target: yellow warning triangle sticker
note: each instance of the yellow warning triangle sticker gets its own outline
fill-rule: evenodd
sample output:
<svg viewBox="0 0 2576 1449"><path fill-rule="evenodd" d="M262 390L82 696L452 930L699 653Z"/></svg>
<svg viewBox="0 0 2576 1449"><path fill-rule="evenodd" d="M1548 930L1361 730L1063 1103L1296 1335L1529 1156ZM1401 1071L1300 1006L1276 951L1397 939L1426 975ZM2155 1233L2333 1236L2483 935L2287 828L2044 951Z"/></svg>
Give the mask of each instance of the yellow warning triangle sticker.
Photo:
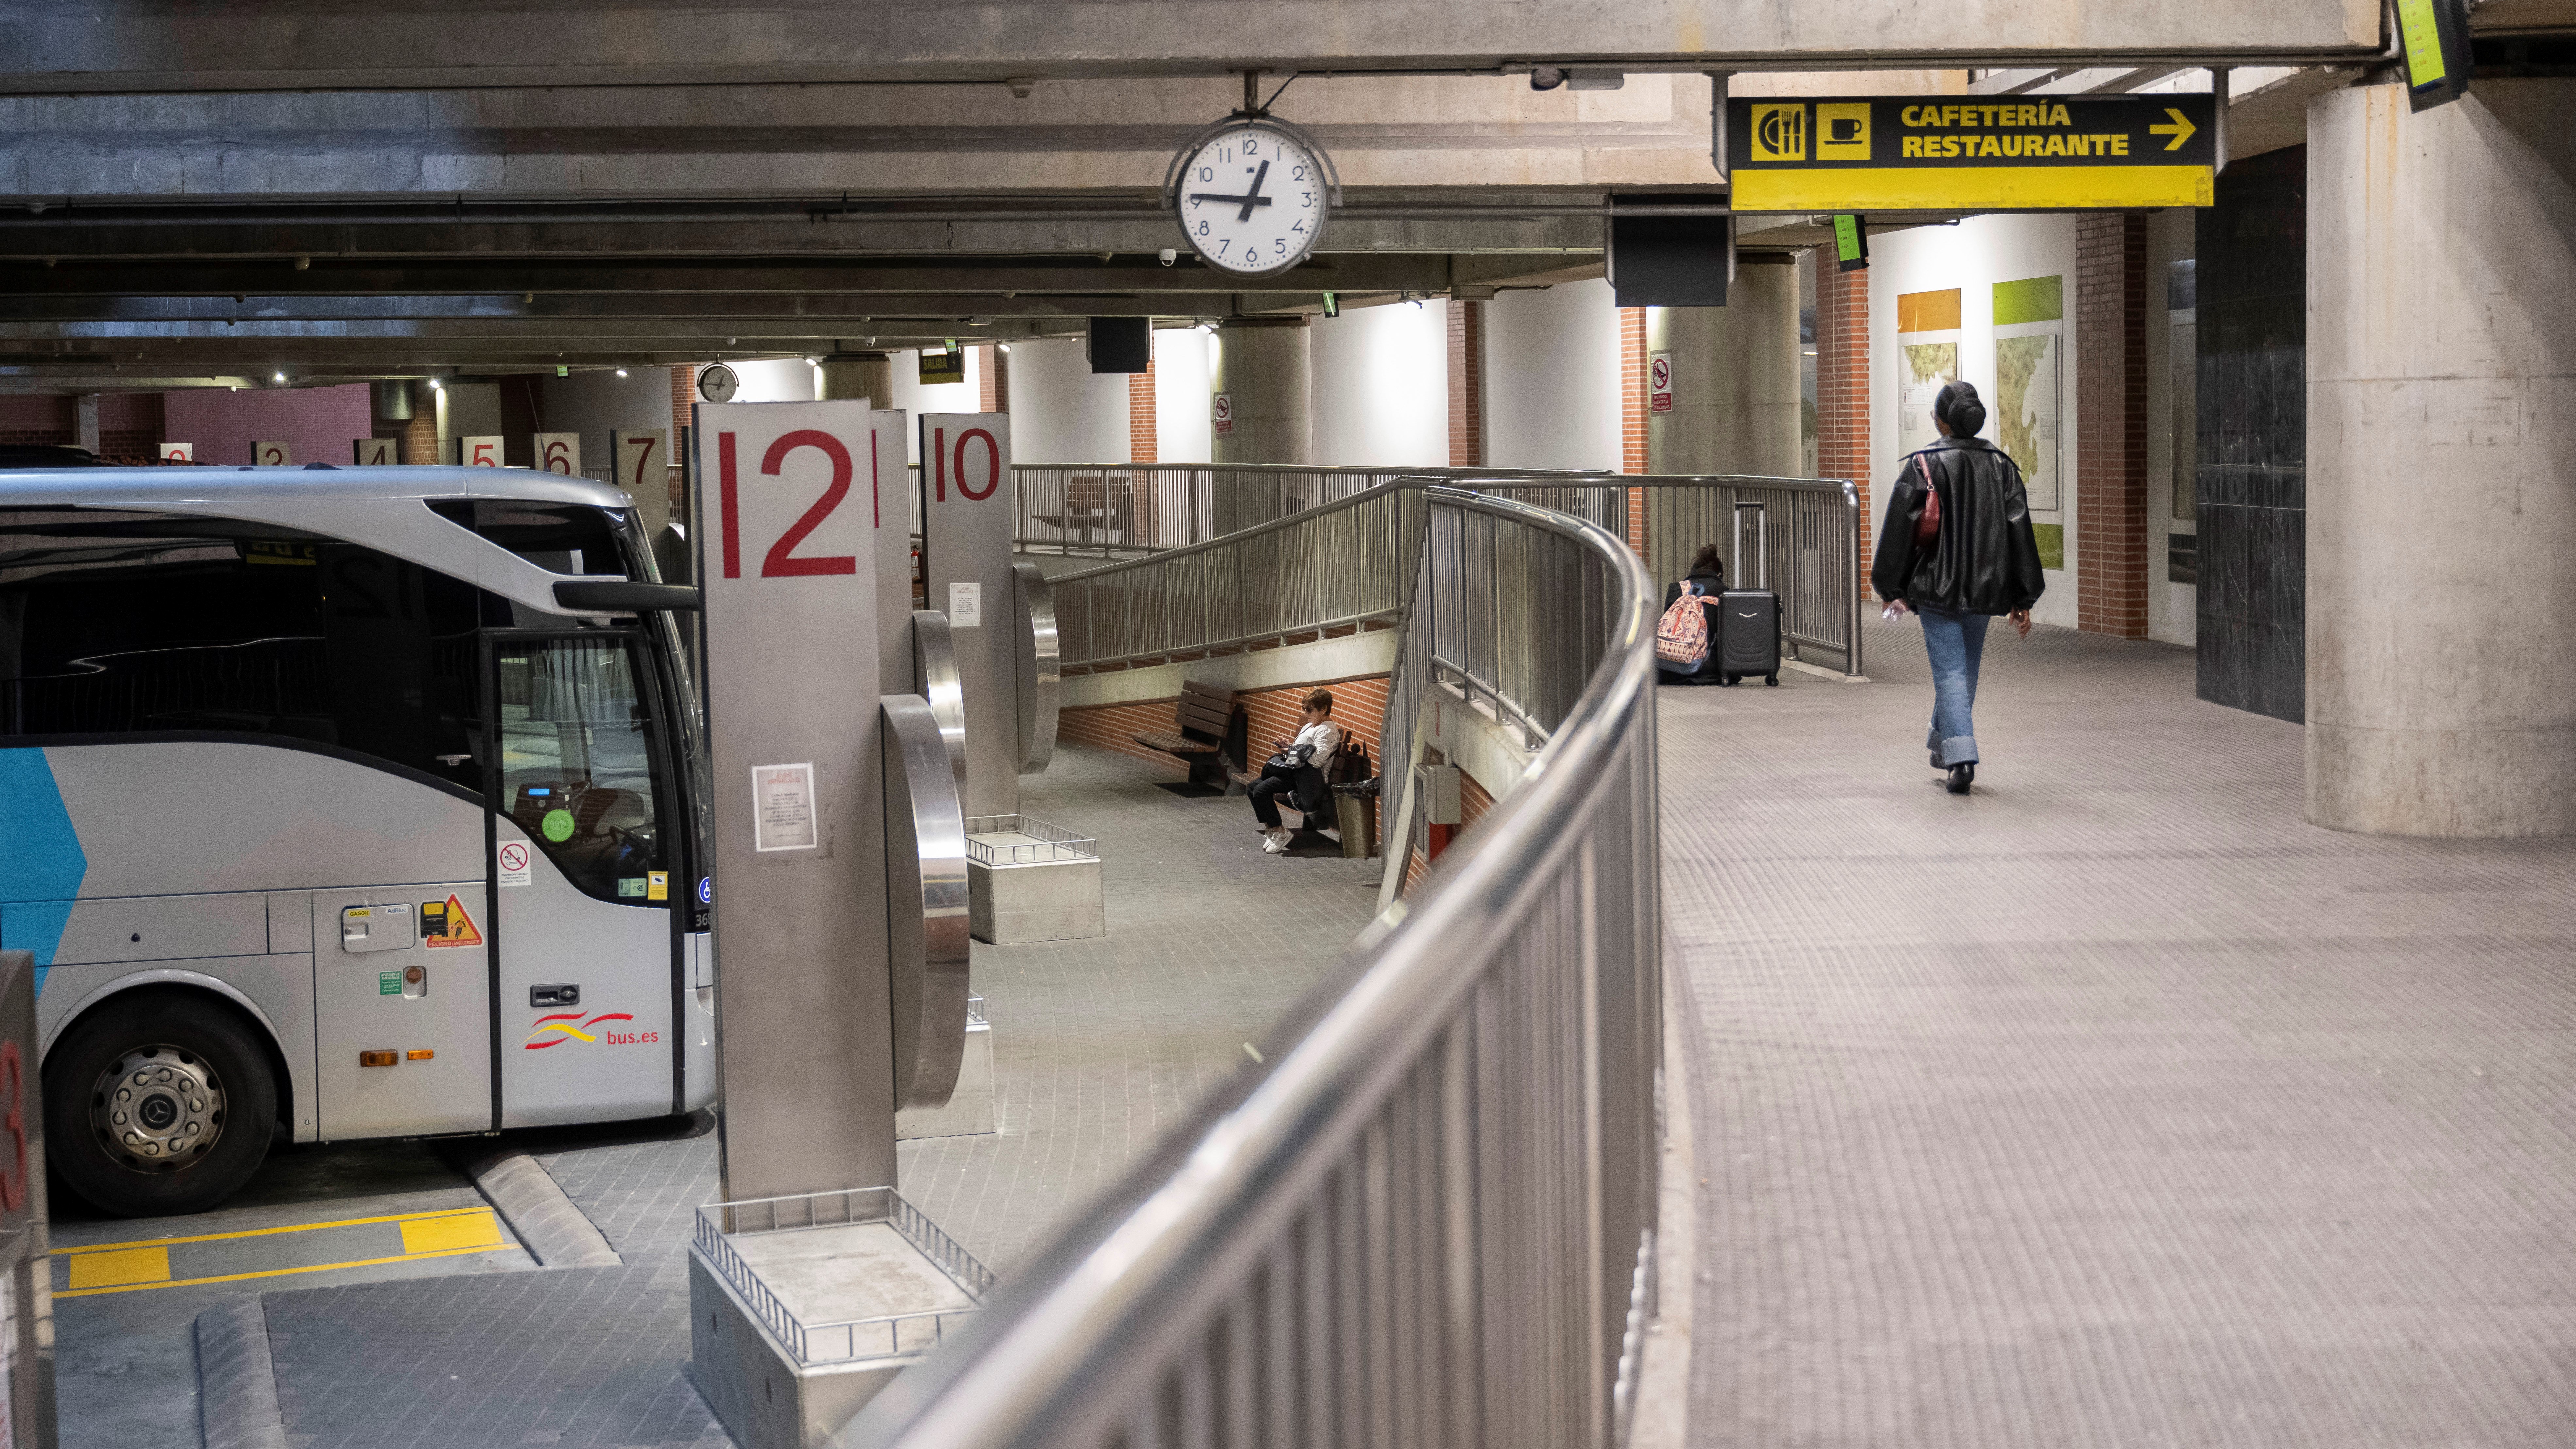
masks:
<svg viewBox="0 0 2576 1449"><path fill-rule="evenodd" d="M430 937L423 943L430 948L453 947L478 947L486 944L457 895L451 894L446 900L447 934L443 937Z"/></svg>

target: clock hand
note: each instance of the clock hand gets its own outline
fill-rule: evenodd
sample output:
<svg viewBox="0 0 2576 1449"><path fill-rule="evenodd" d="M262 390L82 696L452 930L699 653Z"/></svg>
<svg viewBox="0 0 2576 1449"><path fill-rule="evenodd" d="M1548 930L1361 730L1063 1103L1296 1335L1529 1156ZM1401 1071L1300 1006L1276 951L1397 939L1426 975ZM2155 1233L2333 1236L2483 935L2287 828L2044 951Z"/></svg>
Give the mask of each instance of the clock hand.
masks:
<svg viewBox="0 0 2576 1449"><path fill-rule="evenodd" d="M1243 208L1238 221L1248 221L1252 214L1253 207L1258 204L1266 204L1259 194L1270 163L1266 160L1261 163L1253 181L1247 189L1247 194L1242 198Z"/></svg>
<svg viewBox="0 0 2576 1449"><path fill-rule="evenodd" d="M1190 198L1193 202L1202 201L1214 201L1232 203L1248 203L1253 206L1264 206L1272 204L1272 198L1257 196L1226 195L1206 193L1193 193Z"/></svg>

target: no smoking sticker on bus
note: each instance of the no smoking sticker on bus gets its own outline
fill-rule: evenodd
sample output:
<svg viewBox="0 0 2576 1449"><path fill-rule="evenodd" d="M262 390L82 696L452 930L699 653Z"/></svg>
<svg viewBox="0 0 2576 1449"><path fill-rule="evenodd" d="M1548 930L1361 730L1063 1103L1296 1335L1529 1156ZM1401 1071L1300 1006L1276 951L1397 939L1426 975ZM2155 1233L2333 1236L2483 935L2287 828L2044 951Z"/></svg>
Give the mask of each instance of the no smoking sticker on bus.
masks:
<svg viewBox="0 0 2576 1449"><path fill-rule="evenodd" d="M498 882L501 887L526 886L530 884L530 846L523 842L502 842L497 849Z"/></svg>

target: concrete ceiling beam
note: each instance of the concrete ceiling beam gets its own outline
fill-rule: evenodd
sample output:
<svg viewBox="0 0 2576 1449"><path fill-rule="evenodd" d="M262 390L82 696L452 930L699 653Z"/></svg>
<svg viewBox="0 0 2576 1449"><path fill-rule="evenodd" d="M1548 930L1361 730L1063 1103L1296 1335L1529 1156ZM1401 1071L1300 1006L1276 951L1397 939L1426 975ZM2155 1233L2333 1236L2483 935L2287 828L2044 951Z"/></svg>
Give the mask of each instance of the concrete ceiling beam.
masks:
<svg viewBox="0 0 2576 1449"><path fill-rule="evenodd" d="M2054 55L2138 59L2357 58L2380 48L2380 10L2371 0L2274 0L2262 5L2150 0L2112 6L2080 0L1980 0L1946 8L1895 1L1786 7L1767 0L1572 0L1543 6L1487 0L1218 0L1071 6L1040 0L996 0L972 6L904 0L824 6L776 0L718 7L657 0L513 0L461 9L387 7L375 0L312 0L290 7L173 8L160 0L21 0L0 32L0 89L15 93L647 84L981 81L1068 76L1221 75L1254 64L1276 72L1505 70L1535 61L1632 70L2030 65Z"/></svg>

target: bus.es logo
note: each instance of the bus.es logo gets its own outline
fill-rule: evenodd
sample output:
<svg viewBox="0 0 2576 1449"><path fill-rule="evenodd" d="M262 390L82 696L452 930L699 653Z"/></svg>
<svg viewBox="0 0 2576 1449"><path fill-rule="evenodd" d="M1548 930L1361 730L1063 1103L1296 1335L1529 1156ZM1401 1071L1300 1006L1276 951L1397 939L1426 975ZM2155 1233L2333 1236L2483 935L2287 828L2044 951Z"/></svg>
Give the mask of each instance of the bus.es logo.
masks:
<svg viewBox="0 0 2576 1449"><path fill-rule="evenodd" d="M619 1031L607 1023L634 1022L632 1013L602 1013L583 1020L583 1013L574 1012L541 1017L522 1049L539 1050L575 1040L595 1044L616 1045L645 1044L659 1041L657 1032Z"/></svg>

